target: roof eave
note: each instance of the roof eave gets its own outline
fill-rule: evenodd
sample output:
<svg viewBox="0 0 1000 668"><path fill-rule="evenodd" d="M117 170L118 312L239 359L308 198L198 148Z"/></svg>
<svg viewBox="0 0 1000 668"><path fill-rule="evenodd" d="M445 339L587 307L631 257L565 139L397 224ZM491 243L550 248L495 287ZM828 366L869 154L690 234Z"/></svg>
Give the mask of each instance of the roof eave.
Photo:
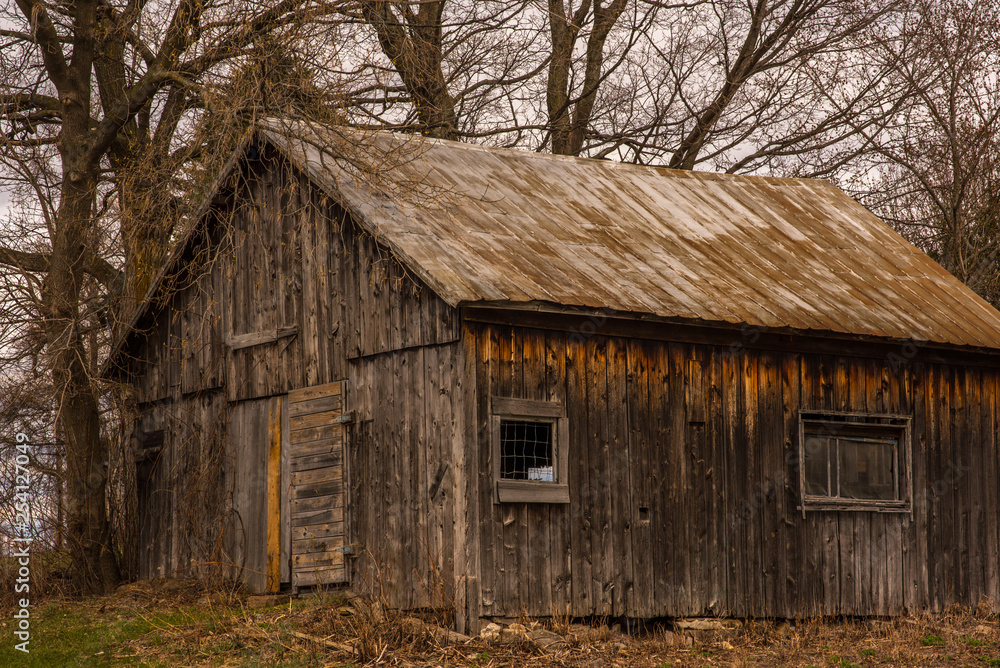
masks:
<svg viewBox="0 0 1000 668"><path fill-rule="evenodd" d="M812 340L843 344L886 346L899 348L898 357L906 362L915 357L914 350L929 350L947 353L982 356L993 359L1000 365L1000 349L918 339L846 333L828 330L757 326L741 322L729 322L659 316L651 314L590 307L571 306L539 301L514 302L477 300L459 302L458 307L464 310L466 319L477 320L477 315L492 311L503 311L511 314L511 320L524 320L526 315L559 316L579 318L595 323L596 329L581 327L574 331L586 337L600 334L600 323L613 320L625 323L647 323L664 327L687 328L691 330L710 330L730 337L729 344L739 349L756 347L756 340L764 335L797 341ZM564 329L557 325L552 329ZM539 323L534 319L533 327Z"/></svg>

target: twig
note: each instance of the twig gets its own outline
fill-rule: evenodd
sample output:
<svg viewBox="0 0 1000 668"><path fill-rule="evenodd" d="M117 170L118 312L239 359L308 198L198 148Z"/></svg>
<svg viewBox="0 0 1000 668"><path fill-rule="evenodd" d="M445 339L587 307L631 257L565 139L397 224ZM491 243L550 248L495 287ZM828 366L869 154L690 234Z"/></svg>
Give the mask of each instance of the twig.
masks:
<svg viewBox="0 0 1000 668"><path fill-rule="evenodd" d="M291 631L290 634L295 637L317 643L342 652L354 654L354 646L347 644L329 640L295 631Z"/></svg>

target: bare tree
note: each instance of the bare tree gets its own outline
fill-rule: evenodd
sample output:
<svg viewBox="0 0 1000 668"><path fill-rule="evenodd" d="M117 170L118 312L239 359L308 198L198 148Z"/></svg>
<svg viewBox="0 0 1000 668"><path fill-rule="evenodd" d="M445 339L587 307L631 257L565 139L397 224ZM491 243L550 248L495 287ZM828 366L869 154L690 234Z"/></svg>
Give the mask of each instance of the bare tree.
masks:
<svg viewBox="0 0 1000 668"><path fill-rule="evenodd" d="M351 104L352 119L359 123L369 122L378 127L406 130L449 139L485 140L502 136L499 143L518 144L524 137L521 127L510 119L536 104L537 92L531 85L544 70L548 58L541 43L542 25L529 0L483 0L479 2L444 0L409 2L389 2L381 0L357 0L341 7L348 20L328 39L354 45L346 60L354 65L348 74L368 83L356 87Z"/></svg>
<svg viewBox="0 0 1000 668"><path fill-rule="evenodd" d="M903 0L881 0L861 6L852 0L695 0L673 3L656 0L552 0L548 3L447 1L402 3L369 0L344 6L358 24L352 36L360 46L369 34L376 36L382 52L357 50L357 73L371 82L355 100L357 108L382 123L448 138L499 143L565 154L604 157L690 169L700 165L733 172L768 171L806 175L832 174L864 148L862 134L879 124L909 93L904 82L887 76L892 68L865 56L873 32L888 32L901 13Z"/></svg>
<svg viewBox="0 0 1000 668"><path fill-rule="evenodd" d="M31 0L17 0L2 18L0 61L0 150L4 181L21 195L23 235L9 235L0 251L0 262L21 279L12 283L21 292L3 295L21 306L21 333L34 339L32 354L49 372L59 424L65 436L65 468L69 549L73 557L75 581L82 592L103 592L116 585L120 577L118 560L112 549L106 499L110 447L101 426L101 389L94 377L112 320L109 305L123 292L140 298L183 215L173 208L191 196L192 160L207 157L206 146L220 147L219 138L190 131L215 112L211 105L227 97L224 85L248 58L270 51L272 43L335 9L331 3L287 0L258 4L186 1L146 3L81 0L68 4Z"/></svg>
<svg viewBox="0 0 1000 668"><path fill-rule="evenodd" d="M883 42L874 46L893 67L893 76L914 91L911 99L878 128L865 129L870 151L843 176L844 184L949 271L993 303L1000 304L1000 268L997 261L1000 226L1000 60L1000 10L995 3L978 0L926 0L915 6L899 29L906 39Z"/></svg>
<svg viewBox="0 0 1000 668"><path fill-rule="evenodd" d="M391 3L383 0L360 1L360 13L374 29L385 55L389 58L409 93L425 134L454 140L457 135L457 120L454 100L449 93L442 69L443 49L443 28L442 21L445 1Z"/></svg>

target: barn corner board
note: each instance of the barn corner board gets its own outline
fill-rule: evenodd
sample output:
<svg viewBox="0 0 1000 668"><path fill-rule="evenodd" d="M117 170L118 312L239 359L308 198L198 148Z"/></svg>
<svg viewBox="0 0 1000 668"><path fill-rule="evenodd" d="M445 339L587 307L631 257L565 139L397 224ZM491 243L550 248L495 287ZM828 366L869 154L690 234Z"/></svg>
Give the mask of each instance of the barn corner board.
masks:
<svg viewBox="0 0 1000 668"><path fill-rule="evenodd" d="M344 583L378 590L399 608L450 607L461 630L475 630L480 617L555 614L585 617L889 615L1000 600L1000 506L997 399L1000 376L1000 314L847 196L826 182L683 172L269 121L238 153L115 345L106 370L134 385L139 408L134 440L141 521L140 572L143 578L219 567L254 591Z"/></svg>

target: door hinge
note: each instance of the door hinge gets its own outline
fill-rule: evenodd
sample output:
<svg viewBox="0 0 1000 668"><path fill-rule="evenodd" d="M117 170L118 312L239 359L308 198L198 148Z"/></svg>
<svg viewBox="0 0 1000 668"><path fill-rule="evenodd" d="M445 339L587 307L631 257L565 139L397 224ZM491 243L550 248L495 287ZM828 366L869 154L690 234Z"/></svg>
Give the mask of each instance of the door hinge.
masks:
<svg viewBox="0 0 1000 668"><path fill-rule="evenodd" d="M346 424L354 422L354 415L353 411L349 411L334 419L333 422L335 424Z"/></svg>

